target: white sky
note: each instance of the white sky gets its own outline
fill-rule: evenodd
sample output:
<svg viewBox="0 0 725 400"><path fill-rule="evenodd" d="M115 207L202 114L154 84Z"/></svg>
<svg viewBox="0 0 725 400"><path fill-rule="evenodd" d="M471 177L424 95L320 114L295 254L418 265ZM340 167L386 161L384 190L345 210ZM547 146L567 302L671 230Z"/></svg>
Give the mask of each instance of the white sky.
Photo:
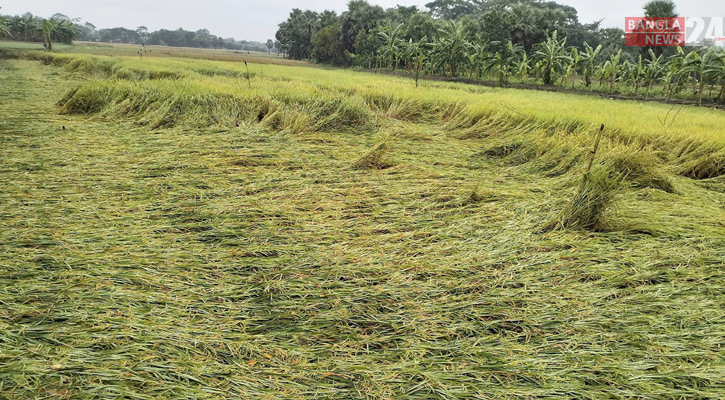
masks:
<svg viewBox="0 0 725 400"><path fill-rule="evenodd" d="M292 8L311 9L317 11L332 9L339 13L345 9L348 0L315 0L307 1L281 0L207 0L201 1L175 0L0 0L0 13L13 15L28 12L44 17L60 12L72 18L79 17L94 24L99 28L107 28L121 26L131 29L144 24L151 30L184 28L188 30L209 29L210 33L224 37L233 37L237 39L263 41L274 37L278 24L286 19ZM647 0L611 0L607 1L557 0L557 2L573 6L579 11L580 22L589 22L604 18L603 26L623 28L625 16L642 16L642 6ZM675 0L679 14L684 17L725 16L725 0ZM417 5L422 9L429 0L368 0L373 4L377 4L386 8L398 5Z"/></svg>

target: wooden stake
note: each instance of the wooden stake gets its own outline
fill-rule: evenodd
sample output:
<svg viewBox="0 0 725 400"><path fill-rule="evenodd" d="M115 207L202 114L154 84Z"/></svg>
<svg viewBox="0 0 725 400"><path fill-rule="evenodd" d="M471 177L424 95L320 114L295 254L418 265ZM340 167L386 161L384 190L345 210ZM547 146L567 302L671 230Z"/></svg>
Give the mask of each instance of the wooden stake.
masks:
<svg viewBox="0 0 725 400"><path fill-rule="evenodd" d="M593 150L591 151L591 155L588 166L586 172L586 173L590 172L591 168L592 168L596 153L597 153L601 138L605 127L604 124L602 124L598 133Z"/></svg>

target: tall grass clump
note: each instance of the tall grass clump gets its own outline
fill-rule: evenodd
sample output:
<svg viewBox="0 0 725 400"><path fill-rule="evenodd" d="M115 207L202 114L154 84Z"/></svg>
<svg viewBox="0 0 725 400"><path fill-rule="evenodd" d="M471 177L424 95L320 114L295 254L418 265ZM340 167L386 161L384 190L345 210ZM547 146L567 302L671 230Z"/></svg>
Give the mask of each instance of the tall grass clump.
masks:
<svg viewBox="0 0 725 400"><path fill-rule="evenodd" d="M67 93L59 103L61 114L98 114L111 118L132 118L140 124L158 128L182 125L195 127L216 126L234 126L242 122L259 124L275 130L296 133L307 131L339 132L344 131L367 131L374 127L369 109L361 98L334 93L307 91L305 87L281 88L261 82L259 88L242 89L234 85L234 80L221 81L209 79L185 79L175 80L164 79L140 81L116 80L96 81L79 86Z"/></svg>
<svg viewBox="0 0 725 400"><path fill-rule="evenodd" d="M604 217L607 211L611 210L615 204L616 197L623 187L625 175L620 172L614 171L607 165L598 165L584 175L577 191L568 205L556 218L544 227L544 231L564 229L598 230L604 226Z"/></svg>
<svg viewBox="0 0 725 400"><path fill-rule="evenodd" d="M383 169L391 167L393 164L386 160L385 156L390 149L390 136L387 135L377 143L366 153L353 163L353 168L358 169Z"/></svg>
<svg viewBox="0 0 725 400"><path fill-rule="evenodd" d="M545 226L544 231L569 228L588 230L598 230L605 226L604 217L607 211L615 208L615 200L618 193L625 188L648 188L661 190L670 193L675 193L676 189L672 180L661 169L661 163L653 154L642 151L634 152L625 148L614 148L604 154L604 160L600 162L583 174L582 180L576 193L568 205L555 219Z"/></svg>
<svg viewBox="0 0 725 400"><path fill-rule="evenodd" d="M707 145L703 144L696 152L684 156L679 169L680 174L687 177L699 180L713 178L725 175L725 149L711 144Z"/></svg>
<svg viewBox="0 0 725 400"><path fill-rule="evenodd" d="M621 148L612 151L607 154L605 163L611 171L621 174L632 187L639 188L649 188L661 190L670 193L676 193L676 188L671 178L662 172L662 162L656 157L650 153L645 151L631 152L633 151Z"/></svg>

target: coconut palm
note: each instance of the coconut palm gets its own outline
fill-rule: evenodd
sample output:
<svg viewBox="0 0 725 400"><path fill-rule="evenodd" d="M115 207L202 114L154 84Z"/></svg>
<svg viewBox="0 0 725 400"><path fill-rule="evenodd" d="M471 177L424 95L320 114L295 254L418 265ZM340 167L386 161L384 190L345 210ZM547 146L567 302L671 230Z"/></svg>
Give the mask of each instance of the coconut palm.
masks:
<svg viewBox="0 0 725 400"><path fill-rule="evenodd" d="M543 82L547 85L550 85L557 81L557 76L565 72L567 64L571 59L565 48L566 42L566 38L559 40L557 38L557 30L551 36L547 35L547 41L535 45L533 55L541 69Z"/></svg>
<svg viewBox="0 0 725 400"><path fill-rule="evenodd" d="M643 8L645 12L645 17L651 17L649 18L658 17L672 18L678 16L674 2L671 0L654 0L645 4Z"/></svg>

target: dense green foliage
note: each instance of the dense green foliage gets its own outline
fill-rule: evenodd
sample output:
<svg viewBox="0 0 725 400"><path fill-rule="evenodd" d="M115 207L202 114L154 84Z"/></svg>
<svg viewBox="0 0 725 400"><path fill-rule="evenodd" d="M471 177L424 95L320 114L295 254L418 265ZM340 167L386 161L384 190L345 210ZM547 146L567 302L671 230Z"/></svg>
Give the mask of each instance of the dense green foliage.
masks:
<svg viewBox="0 0 725 400"><path fill-rule="evenodd" d="M47 49L52 49L52 43L64 43L69 44L79 36L80 32L73 22L66 18L59 18L55 16L48 19L39 18L30 14L26 14L22 16L6 17L0 16L0 36L5 36L11 39L22 41L30 41L43 42Z"/></svg>
<svg viewBox="0 0 725 400"><path fill-rule="evenodd" d="M135 29L129 29L121 27L99 29L92 23L70 18L63 14L57 13L47 20L28 13L18 16L7 16L0 18L4 21L7 28L6 36L14 40L34 42L47 41L43 33L43 25L51 23L57 25L52 42L70 43L74 40L115 43L128 43L216 49L224 49L268 52L279 45L271 40L265 43L217 37L205 29L194 31L187 31L181 28L174 30L161 29L157 31L149 31L147 27L141 25ZM0 37L3 33L2 24L0 26Z"/></svg>
<svg viewBox="0 0 725 400"><path fill-rule="evenodd" d="M523 83L540 81L546 85L579 86L583 89L611 92L625 91L636 96L642 91L647 98L654 91L661 97L690 97L701 103L704 98L713 101L725 101L725 81L722 77L725 52L715 48L693 49L672 49L624 47L623 31L616 29L599 29L598 23L585 25L578 22L575 8L551 2L516 0L469 1L465 0L440 0L428 4L429 12L422 12L415 7L399 7L386 10L361 0L348 3L348 10L337 16L331 10L320 13L294 9L287 20L279 25L277 35L282 51L292 59L312 58L319 62L393 70L407 70L417 77L421 74L496 80L505 83L511 79ZM676 16L673 2L656 0L645 5L644 11L647 16ZM592 80L599 80L599 88L592 87Z"/></svg>

